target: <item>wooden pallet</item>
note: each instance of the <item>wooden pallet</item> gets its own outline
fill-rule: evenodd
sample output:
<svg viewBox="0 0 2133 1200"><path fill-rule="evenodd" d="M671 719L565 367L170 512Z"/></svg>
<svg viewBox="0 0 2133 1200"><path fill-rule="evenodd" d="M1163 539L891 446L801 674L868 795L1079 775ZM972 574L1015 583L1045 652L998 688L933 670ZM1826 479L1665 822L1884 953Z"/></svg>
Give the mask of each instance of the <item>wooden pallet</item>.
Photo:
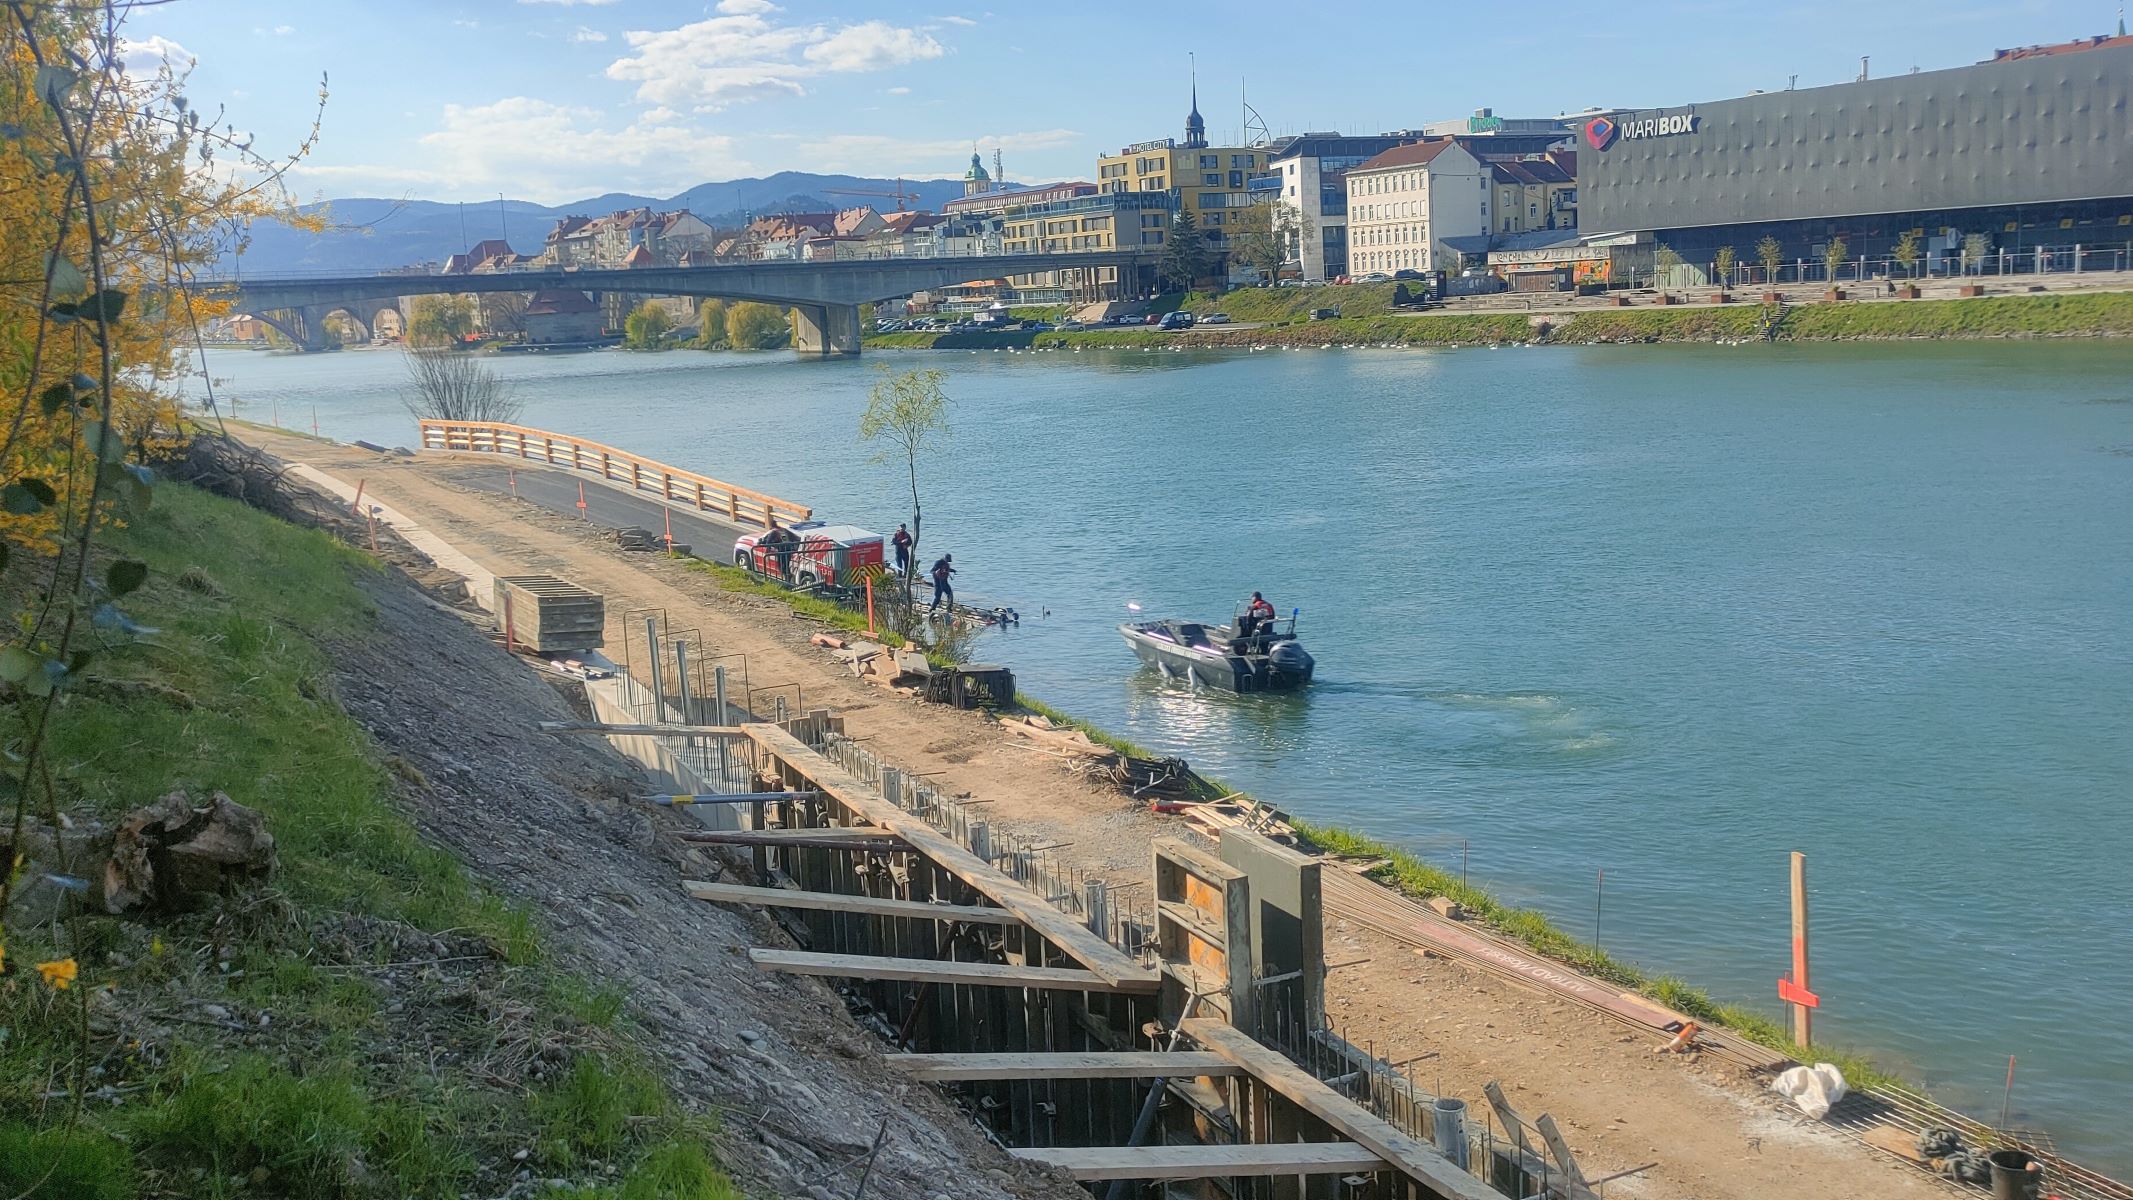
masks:
<svg viewBox="0 0 2133 1200"><path fill-rule="evenodd" d="M494 610L510 644L522 647L544 654L564 650L584 650L603 646L605 625L604 596L554 576L532 575L495 578Z"/></svg>

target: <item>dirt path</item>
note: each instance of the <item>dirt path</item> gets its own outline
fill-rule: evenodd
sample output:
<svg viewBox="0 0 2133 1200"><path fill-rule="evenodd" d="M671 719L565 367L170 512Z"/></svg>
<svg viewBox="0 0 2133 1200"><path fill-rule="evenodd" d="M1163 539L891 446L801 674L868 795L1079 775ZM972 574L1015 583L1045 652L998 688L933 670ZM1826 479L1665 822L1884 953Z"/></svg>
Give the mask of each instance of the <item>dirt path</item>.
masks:
<svg viewBox="0 0 2133 1200"><path fill-rule="evenodd" d="M1591 1012L1336 922L1327 932L1328 962L1369 961L1331 974L1327 1006L1346 1037L1396 1061L1434 1050L1417 1077L1482 1109L1481 1084L1500 1079L1512 1103L1529 1116L1552 1112L1591 1178L1656 1162L1652 1170L1608 1185L1608 1193L1664 1200L1948 1196L1947 1186L1781 1109L1743 1072L1715 1060L1691 1061L1652 1054L1653 1042ZM491 468L445 456L392 457L263 430L245 435L285 459L307 463L365 488L498 573L549 572L607 593L610 655L619 658L621 613L638 608L664 608L673 628L700 628L708 651L746 654L753 684L798 683L808 708L830 707L846 718L848 732L891 761L930 776L944 791L987 799L989 820L1023 835L1069 844L1082 867L1132 881L1145 877L1150 839L1183 831L1110 791L1093 788L978 715L921 704L861 683L806 638L817 629L775 602L723 592L707 577L657 555L622 553L586 523L457 482L455 474Z"/></svg>

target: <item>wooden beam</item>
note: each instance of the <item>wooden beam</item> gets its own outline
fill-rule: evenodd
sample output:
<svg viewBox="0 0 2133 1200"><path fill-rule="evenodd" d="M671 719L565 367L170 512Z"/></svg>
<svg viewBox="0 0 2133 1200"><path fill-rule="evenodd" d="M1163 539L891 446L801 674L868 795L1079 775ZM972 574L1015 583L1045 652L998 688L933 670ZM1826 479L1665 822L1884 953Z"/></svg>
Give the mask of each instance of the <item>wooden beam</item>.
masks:
<svg viewBox="0 0 2133 1200"><path fill-rule="evenodd" d="M884 1057L888 1064L911 1078L927 1081L1022 1080L1039 1079L1124 1079L1229 1077L1243 1074L1242 1069L1214 1054L1202 1052L1075 1052L1071 1053L986 1053L894 1054Z"/></svg>
<svg viewBox="0 0 2133 1200"><path fill-rule="evenodd" d="M598 722L561 721L543 721L538 723L540 731L554 733L598 733L616 735L648 735L722 737L736 738L746 736L745 727L677 724L613 724Z"/></svg>
<svg viewBox="0 0 2133 1200"><path fill-rule="evenodd" d="M891 852L906 849L901 839L877 829L850 827L778 828L755 830L706 830L677 832L674 836L686 842L772 848L804 848Z"/></svg>
<svg viewBox="0 0 2133 1200"><path fill-rule="evenodd" d="M1091 972L1060 968L1039 968L997 964L759 949L750 949L750 957L760 970L829 977L1105 992L1153 992L1157 984L1153 978L1116 985Z"/></svg>
<svg viewBox="0 0 2133 1200"><path fill-rule="evenodd" d="M1371 1173L1388 1169L1388 1164L1367 1148L1352 1142L1316 1143L1017 1149L1011 1151L1018 1159L1063 1169L1077 1181L1201 1179L1252 1176Z"/></svg>
<svg viewBox="0 0 2133 1200"><path fill-rule="evenodd" d="M786 889L688 881L684 881L683 889L694 898L712 902L840 912L861 915L1018 926L1021 920L1003 909Z"/></svg>
<svg viewBox="0 0 2133 1200"><path fill-rule="evenodd" d="M1182 1023L1186 1037L1241 1067L1256 1080L1389 1163L1394 1170L1418 1182L1442 1200L1503 1200L1502 1196L1479 1179L1454 1165L1432 1146L1411 1137L1342 1096L1280 1055L1221 1021L1195 1017Z"/></svg>
<svg viewBox="0 0 2133 1200"><path fill-rule="evenodd" d="M1588 1185L1567 1143L1551 1115L1544 1113L1535 1119L1535 1126L1541 1134L1558 1166L1574 1188L1581 1190L1586 1189Z"/></svg>
<svg viewBox="0 0 2133 1200"><path fill-rule="evenodd" d="M752 724L742 727L757 744L844 806L854 817L897 834L914 850L1022 919L1027 926L1119 991L1155 991L1158 976L1033 892L927 824L923 818L900 809L862 781L774 725Z"/></svg>

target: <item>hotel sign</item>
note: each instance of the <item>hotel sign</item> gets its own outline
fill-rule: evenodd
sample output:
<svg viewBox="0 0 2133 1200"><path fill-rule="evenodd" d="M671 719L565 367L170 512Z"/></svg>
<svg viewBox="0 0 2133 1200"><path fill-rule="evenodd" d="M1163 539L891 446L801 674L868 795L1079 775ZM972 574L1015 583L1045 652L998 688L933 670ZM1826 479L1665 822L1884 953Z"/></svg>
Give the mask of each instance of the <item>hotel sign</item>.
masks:
<svg viewBox="0 0 2133 1200"><path fill-rule="evenodd" d="M1600 116L1587 123L1585 130L1586 141L1596 150L1605 151L1618 140L1632 140L1694 133L1700 121L1695 113L1678 113L1618 120Z"/></svg>

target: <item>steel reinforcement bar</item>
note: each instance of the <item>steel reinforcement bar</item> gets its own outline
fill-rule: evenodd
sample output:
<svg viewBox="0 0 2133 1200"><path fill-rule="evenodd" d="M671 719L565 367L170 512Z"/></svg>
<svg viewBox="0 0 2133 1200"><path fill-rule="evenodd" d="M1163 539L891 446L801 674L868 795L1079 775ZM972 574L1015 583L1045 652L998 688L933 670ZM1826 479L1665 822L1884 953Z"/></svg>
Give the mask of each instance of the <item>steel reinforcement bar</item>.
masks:
<svg viewBox="0 0 2133 1200"><path fill-rule="evenodd" d="M426 450L489 453L598 475L604 481L659 496L663 501L686 505L735 524L766 528L773 520L784 525L807 520L813 515L810 507L708 477L597 442L540 429L499 422L424 419L420 422L422 446Z"/></svg>

